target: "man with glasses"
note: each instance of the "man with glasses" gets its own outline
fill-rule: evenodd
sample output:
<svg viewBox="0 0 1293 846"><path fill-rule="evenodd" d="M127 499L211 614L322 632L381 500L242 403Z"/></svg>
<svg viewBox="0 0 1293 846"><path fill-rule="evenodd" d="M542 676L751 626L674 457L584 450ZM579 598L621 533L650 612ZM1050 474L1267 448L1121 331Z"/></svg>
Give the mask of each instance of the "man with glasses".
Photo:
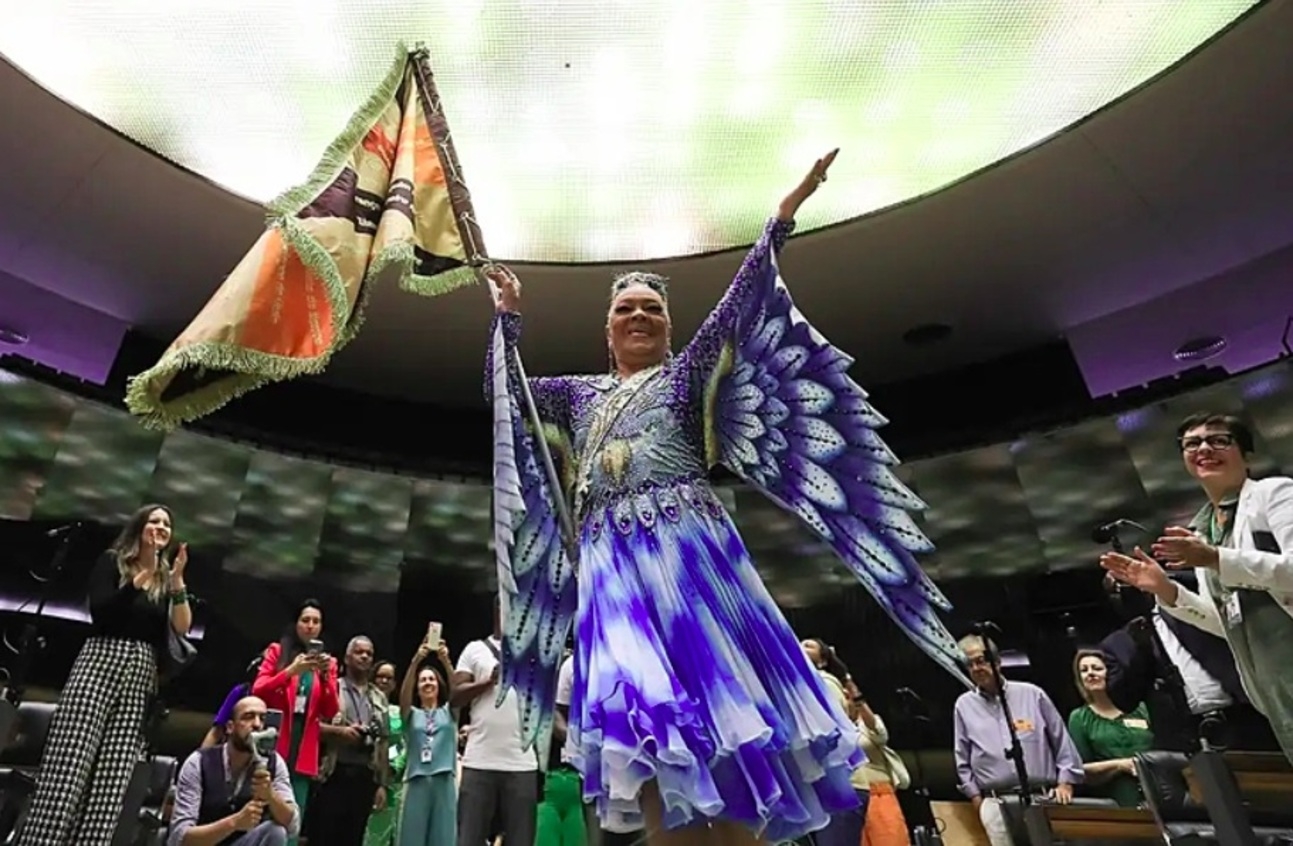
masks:
<svg viewBox="0 0 1293 846"><path fill-rule="evenodd" d="M1101 565L1119 580L1154 596L1160 608L1173 617L1227 639L1246 691L1254 706L1266 716L1286 756L1293 762L1293 622L1293 478L1273 477L1258 481L1248 478L1248 457L1255 451L1252 431L1236 417L1219 414L1198 414L1185 419L1178 429L1178 441L1187 471L1198 481L1208 499L1188 527L1168 527L1152 548L1153 557L1138 547L1131 556L1110 552L1101 557ZM1172 569L1194 568L1198 576L1197 594L1169 578L1160 562Z"/></svg>
<svg viewBox="0 0 1293 846"><path fill-rule="evenodd" d="M1084 772L1081 758L1055 705L1042 688L1027 682L1002 680L1003 690L998 684L1000 657L992 641L973 634L959 640L975 690L962 693L954 705L954 756L959 788L973 804L992 846L1009 846L1024 841L1018 805L1013 803L1010 814L1002 803L1018 795L1019 780L1014 762L1005 755L1013 740L1000 699L1005 696L1023 754L1030 792L1061 804L1072 802L1074 785L1083 782Z"/></svg>

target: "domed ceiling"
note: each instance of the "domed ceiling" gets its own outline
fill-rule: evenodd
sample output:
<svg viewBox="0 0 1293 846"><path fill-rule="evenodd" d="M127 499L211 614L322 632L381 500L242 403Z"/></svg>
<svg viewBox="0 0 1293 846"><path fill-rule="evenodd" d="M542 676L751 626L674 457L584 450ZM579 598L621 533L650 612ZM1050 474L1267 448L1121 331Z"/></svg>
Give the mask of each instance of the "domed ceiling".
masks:
<svg viewBox="0 0 1293 846"><path fill-rule="evenodd" d="M832 188L806 208L800 229L823 228L930 192L1033 145L1136 88L1183 57L1258 3L1254 0L1128 0L1094 3L1069 0L778 0L495 2L245 0L160 4L150 0L50 0L7 8L0 32L0 53L50 91L168 159L248 198L263 202L304 179L330 141L385 72L400 41L426 41L486 236L498 258L544 262L626 261L709 252L749 242L772 203L822 152L841 144L848 148L831 175Z"/></svg>

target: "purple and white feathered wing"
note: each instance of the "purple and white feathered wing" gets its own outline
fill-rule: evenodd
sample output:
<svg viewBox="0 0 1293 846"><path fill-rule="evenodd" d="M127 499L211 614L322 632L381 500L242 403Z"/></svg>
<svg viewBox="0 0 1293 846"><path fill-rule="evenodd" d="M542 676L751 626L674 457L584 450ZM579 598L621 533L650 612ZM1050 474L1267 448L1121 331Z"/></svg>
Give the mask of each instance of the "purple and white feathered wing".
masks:
<svg viewBox="0 0 1293 846"><path fill-rule="evenodd" d="M803 521L832 548L890 616L932 658L967 685L959 649L936 612L950 610L950 604L921 569L913 555L934 548L909 513L926 507L891 471L899 462L876 433L887 421L868 404L866 392L847 375L853 360L828 342L797 310L779 273L775 250L767 249L758 265L746 270L756 275L741 301L735 323L706 386L706 450L710 464L721 463Z"/></svg>
<svg viewBox="0 0 1293 846"><path fill-rule="evenodd" d="M519 701L523 748L534 745L545 768L552 730L558 672L578 602L573 567L563 543L554 497L562 495L551 488L534 438L544 436L525 427L518 371L511 364L511 345L505 335L505 320L497 320L491 343L489 385L494 413L494 536L503 627L501 676L497 694L500 704L509 690L516 689Z"/></svg>

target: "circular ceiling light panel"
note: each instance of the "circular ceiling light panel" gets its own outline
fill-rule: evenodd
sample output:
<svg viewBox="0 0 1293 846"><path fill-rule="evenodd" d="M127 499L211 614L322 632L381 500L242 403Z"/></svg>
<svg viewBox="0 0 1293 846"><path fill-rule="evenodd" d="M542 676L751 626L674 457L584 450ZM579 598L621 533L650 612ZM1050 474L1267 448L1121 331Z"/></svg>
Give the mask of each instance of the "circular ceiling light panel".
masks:
<svg viewBox="0 0 1293 846"><path fill-rule="evenodd" d="M828 184L801 214L801 231L843 221L928 193L1046 138L1151 79L1258 4L1261 0L955 0L653 0L515 0L511 2L396 0L229 0L218 3L159 3L155 0L48 0L8 5L0 31L0 52L46 88L161 155L239 194L263 202L305 179L327 146L384 75L399 41L425 42L487 241L499 258L548 262L620 261L693 254L750 243L781 196L830 148L843 147Z"/></svg>

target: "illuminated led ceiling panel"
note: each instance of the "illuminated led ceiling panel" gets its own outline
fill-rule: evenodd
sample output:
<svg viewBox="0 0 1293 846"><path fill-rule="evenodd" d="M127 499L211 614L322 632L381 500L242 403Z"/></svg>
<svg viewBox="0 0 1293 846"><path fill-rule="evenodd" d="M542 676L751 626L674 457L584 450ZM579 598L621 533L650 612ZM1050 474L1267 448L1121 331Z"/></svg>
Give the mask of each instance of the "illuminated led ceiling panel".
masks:
<svg viewBox="0 0 1293 846"><path fill-rule="evenodd" d="M304 179L334 135L387 71L399 41L426 42L489 247L496 257L540 261L628 260L697 253L751 242L775 201L830 147L844 147L828 187L803 212L801 228L820 228L932 191L1045 138L1147 81L1226 26L1260 0L564 0L240 0L165 2L154 0L47 0L7 4L0 27L0 52L53 92L160 154L242 195L264 202Z"/></svg>

